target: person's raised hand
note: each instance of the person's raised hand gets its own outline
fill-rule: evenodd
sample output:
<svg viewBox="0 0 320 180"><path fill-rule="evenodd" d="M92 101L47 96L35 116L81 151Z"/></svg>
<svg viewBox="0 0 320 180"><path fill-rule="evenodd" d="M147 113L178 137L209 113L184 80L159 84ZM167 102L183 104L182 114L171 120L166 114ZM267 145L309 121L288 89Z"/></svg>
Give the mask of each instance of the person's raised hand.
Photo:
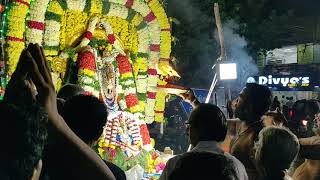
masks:
<svg viewBox="0 0 320 180"><path fill-rule="evenodd" d="M30 67L29 58L30 58L27 53L27 50L23 50L20 56L16 69L12 75L6 87L5 95L4 96L4 100L5 102L17 105L30 103L35 100L35 97L36 93L32 84L32 83L28 77L28 71Z"/></svg>
<svg viewBox="0 0 320 180"><path fill-rule="evenodd" d="M116 179L108 167L95 152L72 131L67 125L63 119L59 114L57 108L57 102L55 89L52 80L49 68L43 50L39 45L35 45L31 44L28 48L27 56L31 56L29 73L33 82L35 85L38 92L37 98L38 102L42 104L47 111L50 125L51 123L51 135L55 136L54 140L55 139L59 145L56 146L58 154L60 151L59 157L62 157L66 167L72 166L70 172L78 172L75 177L79 179L95 179L99 180L112 179ZM69 154L73 156L63 157L64 153Z"/></svg>
<svg viewBox="0 0 320 180"><path fill-rule="evenodd" d="M193 91L194 90L189 89L186 93L182 93L178 95L180 97L185 101L189 103L194 102L192 101L196 100L196 97Z"/></svg>
<svg viewBox="0 0 320 180"><path fill-rule="evenodd" d="M58 118L51 118L58 115L58 113L56 101L56 94L49 68L47 61L42 48L37 44L30 44L27 49L27 54L30 60L30 68L29 73L31 77L32 81L35 85L38 93L37 98L38 102L46 109L50 120Z"/></svg>
<svg viewBox="0 0 320 180"><path fill-rule="evenodd" d="M191 89L190 89L185 93L179 94L178 96L180 97L186 102L192 105L193 106L197 106L195 105L199 104L199 102L196 97L193 90Z"/></svg>

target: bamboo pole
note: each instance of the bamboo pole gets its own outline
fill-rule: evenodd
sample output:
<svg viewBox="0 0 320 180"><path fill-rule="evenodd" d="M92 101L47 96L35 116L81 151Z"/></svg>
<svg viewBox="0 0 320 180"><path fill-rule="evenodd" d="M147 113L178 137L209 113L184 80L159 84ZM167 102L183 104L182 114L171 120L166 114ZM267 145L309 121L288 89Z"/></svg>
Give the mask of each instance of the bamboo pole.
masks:
<svg viewBox="0 0 320 180"><path fill-rule="evenodd" d="M224 41L224 37L221 19L220 14L219 6L218 3L214 3L214 10L215 20L217 28L220 45L220 56L217 60L216 64L212 67L216 67L215 70L215 73L214 78L212 82L205 102L208 103L209 103L211 96L218 82L218 80L217 76L220 68L215 66L219 63L227 60L227 58ZM229 100L231 100L231 94L229 84L226 84L225 93L227 97L226 98L226 102Z"/></svg>
<svg viewBox="0 0 320 180"><path fill-rule="evenodd" d="M218 3L214 3L214 9L213 7L215 17L216 27L217 25L218 34L220 45L220 56L217 60L216 65L215 63L212 69L215 69L215 74L213 79L207 96L206 99L205 103L209 103L211 96L214 90L216 85L217 85L218 81L217 74L218 76L218 67L216 67L217 63L221 62L222 61L226 60L226 56L224 43L224 39L222 26Z"/></svg>
<svg viewBox="0 0 320 180"><path fill-rule="evenodd" d="M220 58L217 60L220 61L226 60L226 55L224 41L224 36L223 32L221 19L220 14L219 7L218 3L214 3L214 10L215 20L218 32L219 39L220 45L221 50L220 51L221 55L220 53Z"/></svg>

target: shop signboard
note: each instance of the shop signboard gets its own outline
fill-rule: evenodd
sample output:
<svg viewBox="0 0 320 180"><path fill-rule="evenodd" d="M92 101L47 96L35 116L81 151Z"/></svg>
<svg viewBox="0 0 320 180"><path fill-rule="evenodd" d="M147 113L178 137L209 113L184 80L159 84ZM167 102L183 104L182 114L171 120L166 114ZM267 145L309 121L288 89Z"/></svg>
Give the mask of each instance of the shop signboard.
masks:
<svg viewBox="0 0 320 180"><path fill-rule="evenodd" d="M247 78L247 83L257 83L261 85L265 85L272 89L272 90L281 91L312 91L314 88L313 78L311 76L307 75L263 75L259 76L255 76Z"/></svg>

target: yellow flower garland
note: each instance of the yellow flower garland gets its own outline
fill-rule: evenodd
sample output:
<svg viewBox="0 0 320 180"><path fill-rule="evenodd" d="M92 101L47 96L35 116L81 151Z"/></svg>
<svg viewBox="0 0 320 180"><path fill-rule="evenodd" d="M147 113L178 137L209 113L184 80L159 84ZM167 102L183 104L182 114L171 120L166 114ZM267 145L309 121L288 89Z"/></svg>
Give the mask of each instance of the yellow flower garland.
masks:
<svg viewBox="0 0 320 180"><path fill-rule="evenodd" d="M113 16L109 16L105 17L107 18L112 28L113 28L113 32L119 36L124 46L124 48L129 50L135 54L139 53L138 52L138 34L134 26L130 24L125 20L121 18Z"/></svg>
<svg viewBox="0 0 320 180"><path fill-rule="evenodd" d="M157 95L155 107L155 112L156 110L155 117L155 121L158 122L163 122L164 118L165 102L166 96L167 94L163 92L158 92Z"/></svg>
<svg viewBox="0 0 320 180"><path fill-rule="evenodd" d="M71 48L77 40L82 39L83 34L85 33L87 29L87 25L90 17L85 13L79 11L75 11L67 10L64 15L61 22L60 41L60 49L62 49ZM69 38L72 37L71 39Z"/></svg>
<svg viewBox="0 0 320 180"><path fill-rule="evenodd" d="M138 26L143 20L143 18L140 14L136 13L132 21L132 23L134 26Z"/></svg>
<svg viewBox="0 0 320 180"><path fill-rule="evenodd" d="M64 14L64 11L60 5L58 1L52 1L49 3L49 7L48 7L47 11L53 12L57 14L61 14L60 15Z"/></svg>
<svg viewBox="0 0 320 180"><path fill-rule="evenodd" d="M13 2L13 5L8 14L8 18L9 20L8 24L7 37L17 38L20 39L24 39L25 21L25 19L27 15L29 7L24 4L20 2ZM11 76L15 69L21 53L24 48L25 44L24 42L20 41L14 41L10 40L6 43L8 43L7 52L8 57L7 62L8 68L9 66L8 74ZM31 0L24 0L24 2L28 3L29 3L29 5Z"/></svg>
<svg viewBox="0 0 320 180"><path fill-rule="evenodd" d="M102 1L100 0L91 0L91 6L92 4L90 11L92 14L101 14L102 10Z"/></svg>

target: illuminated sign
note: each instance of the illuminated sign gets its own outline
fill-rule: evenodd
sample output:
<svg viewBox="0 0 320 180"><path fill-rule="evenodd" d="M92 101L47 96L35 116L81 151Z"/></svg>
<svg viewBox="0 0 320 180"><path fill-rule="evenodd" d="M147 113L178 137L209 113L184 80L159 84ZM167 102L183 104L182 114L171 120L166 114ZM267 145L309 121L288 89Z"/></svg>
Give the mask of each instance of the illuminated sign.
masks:
<svg viewBox="0 0 320 180"><path fill-rule="evenodd" d="M250 77L247 79L247 83L257 83L261 85L265 85L276 90L286 90L290 89L295 90L311 90L313 87L311 83L311 78L308 76L289 76L281 75L277 76L270 75L266 76L260 76Z"/></svg>

